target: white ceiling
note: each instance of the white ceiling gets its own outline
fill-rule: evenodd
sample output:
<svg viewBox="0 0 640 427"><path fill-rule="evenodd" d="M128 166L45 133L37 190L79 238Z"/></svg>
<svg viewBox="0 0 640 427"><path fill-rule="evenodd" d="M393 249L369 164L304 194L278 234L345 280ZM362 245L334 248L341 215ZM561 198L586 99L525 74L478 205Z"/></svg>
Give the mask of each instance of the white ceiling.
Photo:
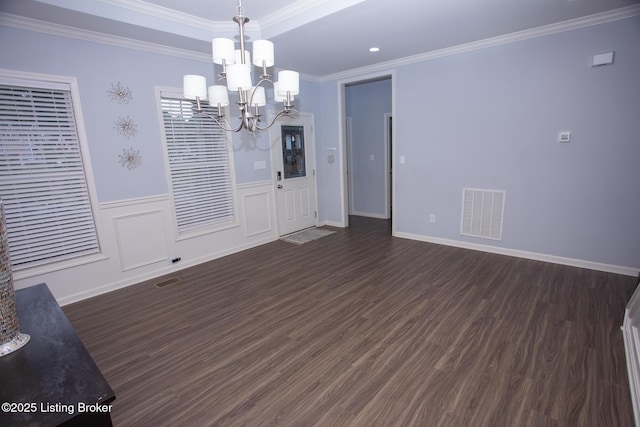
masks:
<svg viewBox="0 0 640 427"><path fill-rule="evenodd" d="M251 20L247 27L248 39L267 38L276 44L276 67L296 70L310 76L325 77L377 64L528 30L604 13L603 21L609 16L640 15L640 0L242 0L245 13ZM210 54L210 41L212 37L232 36L238 31L231 19L236 12L238 0L0 0L0 16L2 22L18 22L25 17L53 24L166 46L206 55ZM379 46L381 51L374 54L367 52L370 46Z"/></svg>

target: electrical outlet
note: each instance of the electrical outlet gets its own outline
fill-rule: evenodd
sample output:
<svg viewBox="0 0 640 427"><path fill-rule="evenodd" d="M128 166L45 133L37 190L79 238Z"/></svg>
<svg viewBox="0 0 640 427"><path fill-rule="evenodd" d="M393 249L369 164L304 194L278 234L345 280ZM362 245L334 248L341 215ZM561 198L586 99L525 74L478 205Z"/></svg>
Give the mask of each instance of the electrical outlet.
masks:
<svg viewBox="0 0 640 427"><path fill-rule="evenodd" d="M429 221L430 223L434 223L436 222L436 218L435 214L430 214L429 217Z"/></svg>

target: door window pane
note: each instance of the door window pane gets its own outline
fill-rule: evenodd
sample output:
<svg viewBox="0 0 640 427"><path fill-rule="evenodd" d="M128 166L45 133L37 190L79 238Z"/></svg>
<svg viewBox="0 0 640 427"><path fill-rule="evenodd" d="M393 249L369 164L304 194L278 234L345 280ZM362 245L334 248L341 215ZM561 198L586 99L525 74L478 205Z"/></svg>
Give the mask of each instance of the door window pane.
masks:
<svg viewBox="0 0 640 427"><path fill-rule="evenodd" d="M283 157L284 177L285 179L302 177L306 176L304 144L304 130L303 126L281 126L282 138L282 149Z"/></svg>

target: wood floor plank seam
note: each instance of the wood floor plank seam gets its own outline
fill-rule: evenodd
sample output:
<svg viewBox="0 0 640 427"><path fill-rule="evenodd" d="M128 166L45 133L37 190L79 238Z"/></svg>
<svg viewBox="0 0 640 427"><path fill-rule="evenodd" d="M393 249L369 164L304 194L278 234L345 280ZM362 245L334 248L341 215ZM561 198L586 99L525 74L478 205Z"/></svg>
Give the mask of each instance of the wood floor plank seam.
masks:
<svg viewBox="0 0 640 427"><path fill-rule="evenodd" d="M63 307L66 314L117 395L112 414L114 426L148 425L237 426L549 426L624 427L634 425L621 329L625 306L636 286L631 277L391 237L389 221L351 216L349 229L337 229L331 239L321 239L299 246L277 241L182 270L179 283L159 288L153 285L172 278L175 273Z"/></svg>

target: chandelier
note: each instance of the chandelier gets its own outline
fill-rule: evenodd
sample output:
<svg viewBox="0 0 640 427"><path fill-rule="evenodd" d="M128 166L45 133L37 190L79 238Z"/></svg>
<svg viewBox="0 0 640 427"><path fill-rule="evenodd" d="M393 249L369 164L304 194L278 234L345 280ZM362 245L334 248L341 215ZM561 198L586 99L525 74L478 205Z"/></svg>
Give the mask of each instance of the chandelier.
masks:
<svg viewBox="0 0 640 427"><path fill-rule="evenodd" d="M238 6L233 20L238 24L240 47L236 51L234 41L226 38L213 38L212 43L213 62L221 67L218 79L226 81L226 85L212 85L207 88L206 77L198 75L184 75L183 80L183 95L187 99L196 101L197 114L208 117L226 131L235 132L246 129L252 132L267 130L282 116L291 116L294 112L292 102L299 91L299 72L287 70L278 71L278 81L273 81L266 68L274 66L274 44L267 40L257 40L253 42L253 64L263 72L256 84L252 84L251 67L251 55L245 50L244 25L250 20L244 14L241 0L238 0ZM259 108L266 105L265 85L268 81L273 85L275 102L283 102L283 107L266 126L260 126L260 112ZM229 106L229 92L237 93L240 113L240 123L234 127L225 116L223 108ZM213 115L205 112L202 107L202 102L206 102L218 112Z"/></svg>

